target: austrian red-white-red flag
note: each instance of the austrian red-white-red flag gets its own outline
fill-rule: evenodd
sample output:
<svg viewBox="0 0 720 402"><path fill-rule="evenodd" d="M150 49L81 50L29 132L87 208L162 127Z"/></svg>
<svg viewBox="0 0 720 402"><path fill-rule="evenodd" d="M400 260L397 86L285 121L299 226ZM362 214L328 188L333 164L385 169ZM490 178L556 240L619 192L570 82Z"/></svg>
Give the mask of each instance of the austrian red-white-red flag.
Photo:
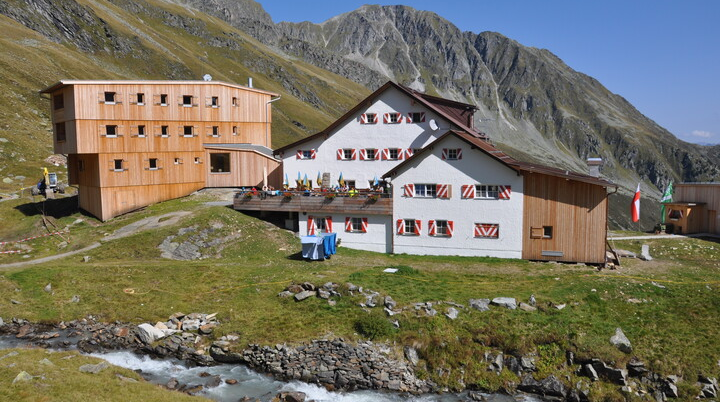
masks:
<svg viewBox="0 0 720 402"><path fill-rule="evenodd" d="M637 223L640 217L640 198L641 194L640 189L640 183L639 183L632 202L631 207L631 211L632 221Z"/></svg>

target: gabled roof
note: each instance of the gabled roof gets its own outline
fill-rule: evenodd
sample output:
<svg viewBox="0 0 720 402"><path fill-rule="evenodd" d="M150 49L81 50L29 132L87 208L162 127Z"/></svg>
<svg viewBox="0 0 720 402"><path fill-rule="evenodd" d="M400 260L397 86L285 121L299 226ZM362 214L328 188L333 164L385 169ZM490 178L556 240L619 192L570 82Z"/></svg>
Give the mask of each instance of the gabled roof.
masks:
<svg viewBox="0 0 720 402"><path fill-rule="evenodd" d="M41 94L46 93L51 93L67 86L76 85L219 85L269 95L275 97L280 95L275 93L245 86L219 81L189 80L182 81L170 80L62 80L40 91Z"/></svg>
<svg viewBox="0 0 720 402"><path fill-rule="evenodd" d="M390 81L383 85L322 131L299 140L275 150L275 154L295 148L304 143L330 134L335 129L358 112L367 107L369 103L389 88L393 87L444 118L472 135L480 137L485 137L485 135L473 129L463 122L459 113L452 111L460 109L477 110L475 106L442 98L427 95Z"/></svg>
<svg viewBox="0 0 720 402"><path fill-rule="evenodd" d="M454 136L464 141L475 148L508 167L520 173L538 173L587 183L607 187L618 187L613 183L604 179L592 176L532 163L519 161L515 159L498 149L485 139L479 138L468 133L455 130L450 130L434 141L417 152L411 157L396 166L381 177L386 178L396 174L415 159L429 150L449 136Z"/></svg>

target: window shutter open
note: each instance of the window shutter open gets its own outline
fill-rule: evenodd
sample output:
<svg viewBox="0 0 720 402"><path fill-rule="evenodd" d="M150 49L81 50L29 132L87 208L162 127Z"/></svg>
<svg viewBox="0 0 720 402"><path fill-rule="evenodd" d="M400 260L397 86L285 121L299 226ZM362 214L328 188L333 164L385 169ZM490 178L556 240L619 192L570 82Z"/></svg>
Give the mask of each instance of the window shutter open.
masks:
<svg viewBox="0 0 720 402"><path fill-rule="evenodd" d="M345 231L348 232L352 232L352 221L351 217L346 217L345 220Z"/></svg>
<svg viewBox="0 0 720 402"><path fill-rule="evenodd" d="M420 112L420 121L418 122L425 122L425 112Z"/></svg>
<svg viewBox="0 0 720 402"><path fill-rule="evenodd" d="M447 160L448 156L448 150L447 148L443 148L442 150L441 159L443 160Z"/></svg>
<svg viewBox="0 0 720 402"><path fill-rule="evenodd" d="M450 198L451 195L450 192L451 185L447 184L437 184L436 187L436 192L437 198L446 199Z"/></svg>
<svg viewBox="0 0 720 402"><path fill-rule="evenodd" d="M404 187L404 196L407 197L414 197L415 192L414 185L414 184L410 183L412 184L406 184Z"/></svg>
<svg viewBox="0 0 720 402"><path fill-rule="evenodd" d="M406 158L407 159L413 156L414 154L413 149L411 148L409 148L405 150L405 154Z"/></svg>
<svg viewBox="0 0 720 402"><path fill-rule="evenodd" d="M375 149L375 160L381 160L381 158L382 150L379 149Z"/></svg>
<svg viewBox="0 0 720 402"><path fill-rule="evenodd" d="M466 199L474 199L476 195L475 194L475 185L462 185L461 188L461 198Z"/></svg>
<svg viewBox="0 0 720 402"><path fill-rule="evenodd" d="M359 159L362 160L366 160L367 158L367 150L365 149L360 149L359 155Z"/></svg>
<svg viewBox="0 0 720 402"><path fill-rule="evenodd" d="M397 228L397 234L399 235L403 235L405 232L405 227L404 220L402 219L398 219L396 224Z"/></svg>
<svg viewBox="0 0 720 402"><path fill-rule="evenodd" d="M454 222L452 221L447 221L447 236L452 237L454 233Z"/></svg>
<svg viewBox="0 0 720 402"><path fill-rule="evenodd" d="M399 148L398 150L397 148L398 160L404 160L405 158L405 153L403 149L401 148Z"/></svg>
<svg viewBox="0 0 720 402"><path fill-rule="evenodd" d="M311 159L316 159L316 149L312 149L311 152Z"/></svg>
<svg viewBox="0 0 720 402"><path fill-rule="evenodd" d="M297 150L296 155L296 159L302 159L303 157L303 151L301 150Z"/></svg>
<svg viewBox="0 0 720 402"><path fill-rule="evenodd" d="M360 123L363 124L368 124L367 117L367 116L364 112L360 117Z"/></svg>
<svg viewBox="0 0 720 402"><path fill-rule="evenodd" d="M307 224L308 228L308 235L315 235L316 233L316 228L313 216L308 216Z"/></svg>
<svg viewBox="0 0 720 402"><path fill-rule="evenodd" d="M437 232L436 224L435 220L429 220L428 223L428 234L431 236L435 236Z"/></svg>
<svg viewBox="0 0 720 402"><path fill-rule="evenodd" d="M357 151L356 149L352 149L351 156L351 160L356 160L357 158Z"/></svg>
<svg viewBox="0 0 720 402"><path fill-rule="evenodd" d="M389 113L384 113L384 124L388 124L390 120Z"/></svg>
<svg viewBox="0 0 720 402"><path fill-rule="evenodd" d="M364 217L362 219L362 233L367 233L368 229L368 218Z"/></svg>
<svg viewBox="0 0 720 402"><path fill-rule="evenodd" d="M499 191L498 196L499 199L509 200L510 199L511 191L511 186L507 185L509 186L498 186Z"/></svg>
<svg viewBox="0 0 720 402"><path fill-rule="evenodd" d="M462 148L458 148L457 151L457 159L460 160L462 159Z"/></svg>
<svg viewBox="0 0 720 402"><path fill-rule="evenodd" d="M416 235L420 235L421 229L421 220L415 220L415 229L414 234Z"/></svg>
<svg viewBox="0 0 720 402"><path fill-rule="evenodd" d="M331 233L333 232L332 223L332 217L330 216L326 216L326 231L327 233Z"/></svg>
<svg viewBox="0 0 720 402"><path fill-rule="evenodd" d="M337 152L337 160L342 160L344 155L343 154L343 149L338 149Z"/></svg>
<svg viewBox="0 0 720 402"><path fill-rule="evenodd" d="M385 148L386 149L382 149L382 159L384 160L388 160L390 159L389 154L389 149Z"/></svg>

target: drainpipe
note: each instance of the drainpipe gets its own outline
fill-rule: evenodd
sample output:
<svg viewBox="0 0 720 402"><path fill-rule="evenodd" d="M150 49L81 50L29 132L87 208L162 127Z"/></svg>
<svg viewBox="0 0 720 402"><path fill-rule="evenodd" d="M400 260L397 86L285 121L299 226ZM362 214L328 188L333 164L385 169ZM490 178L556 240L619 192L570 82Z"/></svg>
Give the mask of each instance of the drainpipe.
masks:
<svg viewBox="0 0 720 402"><path fill-rule="evenodd" d="M267 105L269 105L274 102L280 100L281 96L282 95L278 95L278 97L270 100L266 102L265 119L266 129L265 138L266 144L265 144L267 148L271 149L269 142L269 126L270 122L268 120L268 109Z"/></svg>

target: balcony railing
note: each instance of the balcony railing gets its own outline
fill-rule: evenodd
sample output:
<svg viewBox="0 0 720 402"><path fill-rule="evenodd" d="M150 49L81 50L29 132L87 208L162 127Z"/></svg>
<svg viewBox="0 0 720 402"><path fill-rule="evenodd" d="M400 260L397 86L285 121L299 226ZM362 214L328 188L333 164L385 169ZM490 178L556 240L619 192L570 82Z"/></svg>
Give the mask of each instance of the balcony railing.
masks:
<svg viewBox="0 0 720 402"><path fill-rule="evenodd" d="M392 199L390 194L374 191L362 190L343 192L309 190L305 191L290 190L268 191L251 190L236 192L233 204L235 210L274 211L304 212L308 211L330 213L357 213L381 215L392 215Z"/></svg>

